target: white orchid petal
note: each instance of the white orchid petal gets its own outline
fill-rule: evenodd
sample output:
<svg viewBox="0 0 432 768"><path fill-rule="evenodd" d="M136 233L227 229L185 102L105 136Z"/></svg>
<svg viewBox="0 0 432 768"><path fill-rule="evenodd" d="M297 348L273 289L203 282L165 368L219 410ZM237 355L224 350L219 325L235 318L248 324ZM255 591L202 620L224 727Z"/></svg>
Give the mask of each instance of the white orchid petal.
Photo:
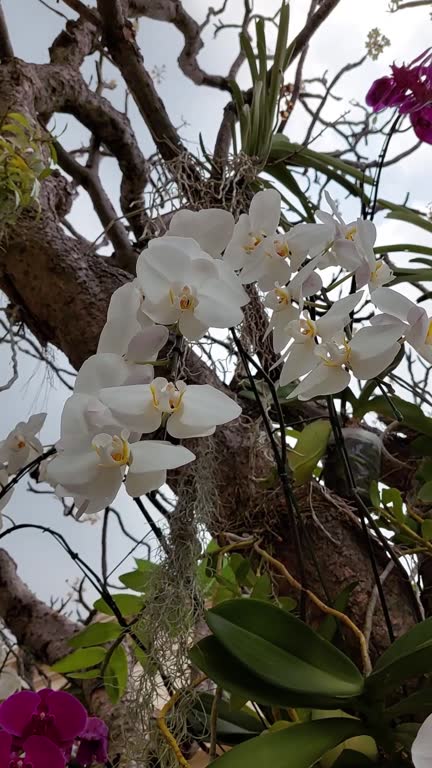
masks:
<svg viewBox="0 0 432 768"><path fill-rule="evenodd" d="M394 359L400 349L400 344L397 343L398 333L398 328L394 326L384 324L371 327L361 328L353 337L350 343L351 352L350 357L350 364L354 374L357 378L365 380L373 378L379 375Z"/></svg>
<svg viewBox="0 0 432 768"><path fill-rule="evenodd" d="M156 325L142 330L131 339L128 346L126 356L129 361L143 361L155 359L158 353L167 342L169 337L168 329L162 325Z"/></svg>
<svg viewBox="0 0 432 768"><path fill-rule="evenodd" d="M131 451L131 461L129 472L141 474L144 473L172 469L182 466L194 460L195 456L192 452L182 446L175 446L166 441L160 441L148 440L146 441L141 441L133 445Z"/></svg>
<svg viewBox="0 0 432 768"><path fill-rule="evenodd" d="M318 364L318 360L315 354L316 344L312 338L304 343L295 343L289 348L288 353L283 366L280 378L280 385L284 386L289 383L309 372Z"/></svg>
<svg viewBox="0 0 432 768"><path fill-rule="evenodd" d="M232 237L224 253L224 262L229 265L232 269L238 269L242 268L248 258L248 254L245 249L248 244L251 231L251 224L249 216L246 214L241 214L236 224L235 225Z"/></svg>
<svg viewBox="0 0 432 768"><path fill-rule="evenodd" d="M234 228L234 218L231 213L225 210L212 208L197 212L182 210L174 214L169 227L168 235L175 235L185 237L191 237L196 240L204 251L214 257L219 256L226 247L232 236Z"/></svg>
<svg viewBox="0 0 432 768"><path fill-rule="evenodd" d="M121 387L113 387L101 390L99 394L100 399L110 410L119 423L130 429L139 430L145 433L149 433L154 431L160 426L161 422L162 414L155 406L153 402L153 395L149 385L130 385Z"/></svg>
<svg viewBox="0 0 432 768"><path fill-rule="evenodd" d="M318 334L323 338L327 339L331 338L335 333L342 331L349 320L350 314L358 304L362 298L364 292L358 292L336 301L330 309L316 322Z"/></svg>
<svg viewBox="0 0 432 768"><path fill-rule="evenodd" d="M432 763L432 715L429 715L420 727L413 742L411 750L412 761L415 768L429 768Z"/></svg>
<svg viewBox="0 0 432 768"><path fill-rule="evenodd" d="M249 214L252 230L255 233L263 233L267 235L272 235L279 225L280 217L281 198L280 193L273 189L266 189L255 194L250 205Z"/></svg>
<svg viewBox="0 0 432 768"><path fill-rule="evenodd" d="M144 495L159 488L165 484L167 472L164 470L140 473L129 470L125 483L125 489L130 496L134 498Z"/></svg>
<svg viewBox="0 0 432 768"><path fill-rule="evenodd" d="M296 397L300 400L308 400L315 397L324 396L335 394L343 390L350 383L350 376L349 372L339 366L331 366L321 363L310 373L305 378L291 394L290 398Z"/></svg>
<svg viewBox="0 0 432 768"><path fill-rule="evenodd" d="M397 318L405 321L411 309L416 307L415 303L413 302L404 295L390 288L379 288L374 290L371 299L373 303L378 309L387 314L392 315Z"/></svg>
<svg viewBox="0 0 432 768"><path fill-rule="evenodd" d="M191 426L209 428L210 426L224 424L238 417L241 413L241 408L233 399L214 387L207 385L189 385L184 394L181 403L181 411L179 417L182 423Z"/></svg>

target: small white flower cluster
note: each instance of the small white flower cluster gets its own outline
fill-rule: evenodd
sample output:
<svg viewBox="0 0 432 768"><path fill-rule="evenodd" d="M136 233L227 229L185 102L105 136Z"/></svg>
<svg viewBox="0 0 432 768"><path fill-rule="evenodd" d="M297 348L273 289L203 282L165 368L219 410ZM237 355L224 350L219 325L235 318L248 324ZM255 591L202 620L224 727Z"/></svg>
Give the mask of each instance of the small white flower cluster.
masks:
<svg viewBox="0 0 432 768"><path fill-rule="evenodd" d="M170 328L190 342L199 341L210 327L226 329L241 323L248 296L242 285L253 283L264 293L264 306L272 311L266 335L272 332L275 352L281 355L281 385L300 380L290 396L304 400L339 393L349 384L352 375L363 380L374 379L393 362L404 340L432 363L432 324L424 310L391 289L382 287L394 278L389 266L373 252L377 232L372 222L361 219L345 224L334 201L325 193L331 212L317 211L317 222L297 224L285 232L280 232L281 198L277 191L270 189L255 194L248 214L241 215L236 223L231 213L218 209L176 212L165 236L152 240L138 258L136 278L113 293L96 354L85 362L78 374L74 390L63 410L58 452L45 469L45 477L62 495L73 496L81 514L97 512L112 502L123 482L129 495L139 496L163 485L168 471L194 460L192 452L166 438L185 439L209 435L220 425L235 419L242 410L228 395L208 385L189 385L181 381L155 377L154 368L160 350L168 343ZM35 436L42 417L35 416L27 425L20 424L0 446L0 461L7 462L9 474L16 472L31 450L42 450ZM352 334L352 318L367 290L372 302L381 312ZM335 288L350 281L357 291L334 300ZM342 275L333 285L323 286L328 267L338 268ZM152 440L140 440L141 434L152 435Z"/></svg>
<svg viewBox="0 0 432 768"><path fill-rule="evenodd" d="M7 486L11 477L43 453L43 447L37 436L45 421L46 413L34 414L27 422L19 422L15 427L0 444L0 513L10 500L14 491L13 487L3 493L3 491ZM0 529L2 526L2 518L0 514Z"/></svg>

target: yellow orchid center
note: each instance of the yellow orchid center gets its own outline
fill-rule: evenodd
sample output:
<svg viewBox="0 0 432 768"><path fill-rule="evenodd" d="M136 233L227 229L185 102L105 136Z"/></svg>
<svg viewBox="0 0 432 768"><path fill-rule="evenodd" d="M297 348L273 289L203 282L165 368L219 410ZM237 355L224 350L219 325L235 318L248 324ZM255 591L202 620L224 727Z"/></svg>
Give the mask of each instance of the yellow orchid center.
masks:
<svg viewBox="0 0 432 768"><path fill-rule="evenodd" d="M121 466L128 464L130 456L130 447L128 442L124 437L116 435L112 436L104 434L96 436L92 442L92 446L101 460L100 466L106 467Z"/></svg>
<svg viewBox="0 0 432 768"><path fill-rule="evenodd" d="M178 410L180 407L184 393L186 388L182 382L177 382L178 386L172 382L168 382L164 385L160 385L160 380L154 380L150 387L154 407L164 413L172 413Z"/></svg>
<svg viewBox="0 0 432 768"><path fill-rule="evenodd" d="M248 253L252 253L258 245L260 245L264 238L264 235L260 234L250 234L248 244L244 246L244 250Z"/></svg>
<svg viewBox="0 0 432 768"><path fill-rule="evenodd" d="M351 354L351 346L344 340L342 348L332 343L327 344L324 352L319 354L321 357L325 366L333 368L336 368L344 366L349 366Z"/></svg>
<svg viewBox="0 0 432 768"><path fill-rule="evenodd" d="M283 304L288 305L290 302L290 295L286 289L282 288L275 288L274 291L278 304L281 305Z"/></svg>
<svg viewBox="0 0 432 768"><path fill-rule="evenodd" d="M425 343L429 345L432 345L432 319L430 320L429 321L428 328L425 340Z"/></svg>
<svg viewBox="0 0 432 768"><path fill-rule="evenodd" d="M345 239L350 240L348 241L353 241L355 236L357 232L357 228L354 226L352 227L346 231L345 235Z"/></svg>
<svg viewBox="0 0 432 768"><path fill-rule="evenodd" d="M16 450L20 450L24 449L27 445L27 442L24 436L20 434L16 434L14 438L14 449Z"/></svg>
<svg viewBox="0 0 432 768"><path fill-rule="evenodd" d="M182 311L193 311L198 303L197 299L196 299L190 286L185 285L178 294L171 288L169 292L169 297L172 305L176 306Z"/></svg>
<svg viewBox="0 0 432 768"><path fill-rule="evenodd" d="M316 330L315 323L309 318L305 318L300 321L300 332L302 336L307 337L314 337L316 334Z"/></svg>
<svg viewBox="0 0 432 768"><path fill-rule="evenodd" d="M276 241L275 244L275 248L276 252L280 257L281 258L285 259L292 256L292 252L288 246L287 243Z"/></svg>

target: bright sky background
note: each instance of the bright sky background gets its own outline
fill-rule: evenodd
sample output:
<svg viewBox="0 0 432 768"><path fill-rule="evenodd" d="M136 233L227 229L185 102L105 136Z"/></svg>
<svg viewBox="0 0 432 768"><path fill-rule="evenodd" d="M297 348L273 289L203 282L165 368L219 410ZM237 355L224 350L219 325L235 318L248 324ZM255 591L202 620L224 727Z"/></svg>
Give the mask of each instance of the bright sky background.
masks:
<svg viewBox="0 0 432 768"><path fill-rule="evenodd" d="M384 74L392 61L410 61L430 45L432 26L427 7L391 14L387 12L387 0L342 0L336 10L313 39L304 73L304 77L317 76L327 69L330 77L349 60L354 61L362 56L368 31L376 26L390 38L392 44L376 62L368 61L363 67L344 78L337 91L344 99L335 105L335 118L348 109L351 98L361 102L372 80ZM148 70L165 67L164 78L158 89L176 126L188 121L181 131L183 139L195 148L201 131L206 147L212 148L227 95L212 89L198 88L179 71L176 61L182 46L182 38L175 28L158 22L141 19L137 35ZM0 440L20 420L26 420L32 413L48 410L48 418L42 434L43 443L57 441L61 408L68 392L56 382L51 383L45 365L29 358L20 357L20 380L9 392L1 393ZM44 600L68 592L67 580L73 580L79 573L56 544L43 534L16 533L5 539L5 546L18 563L21 575ZM81 524L62 517L60 505L48 496L37 496L26 492L26 482L20 485L6 511L17 522L35 522L56 528L66 536L71 546L93 565L99 568L101 523ZM2 0L16 55L27 61L48 62L48 46L64 26L64 20L35 0ZM401 203L407 191L411 192L411 204L424 210L432 198L430 176L431 146L424 145L413 157L384 172L380 195ZM208 44L200 56L200 62L207 71L224 75L237 51L237 33L230 30L222 33L213 41L211 24L206 33ZM402 242L431 243L428 234L412 227L378 217L378 245ZM100 234L101 227L86 194L82 192L70 218L83 235L92 240ZM70 116L57 116L56 130L66 148L75 148L86 143L86 132ZM136 537L142 538L148 531L133 503L126 496L115 504L121 511L126 525ZM123 558L132 544L124 539L113 518L109 545L109 563L112 568ZM120 177L115 162L110 160L104 163L102 177L106 189L116 205ZM130 99L130 116L144 154L154 151L148 132ZM308 3L304 0L292 0L290 38L301 28ZM288 137L295 142L302 138L305 124L304 116L296 110L289 123ZM117 79L118 87L111 94L114 105L123 108L124 92L118 73L106 66L105 79ZM184 6L201 22L207 5L201 0L185 0ZM223 18L226 23L236 20L243 5L239 0L232 0ZM256 11L271 15L279 5L275 0L262 0L255 3ZM9 361L8 350L0 346L1 381L7 377ZM341 199L341 208L347 219L359 214L355 203L345 204ZM88 79L94 72L94 64L88 60L82 70ZM62 3L48 0L54 8L74 17ZM313 148L327 148L325 135ZM246 67L242 71L242 84L248 85ZM402 141L413 140L412 135ZM123 565L119 573L128 569Z"/></svg>

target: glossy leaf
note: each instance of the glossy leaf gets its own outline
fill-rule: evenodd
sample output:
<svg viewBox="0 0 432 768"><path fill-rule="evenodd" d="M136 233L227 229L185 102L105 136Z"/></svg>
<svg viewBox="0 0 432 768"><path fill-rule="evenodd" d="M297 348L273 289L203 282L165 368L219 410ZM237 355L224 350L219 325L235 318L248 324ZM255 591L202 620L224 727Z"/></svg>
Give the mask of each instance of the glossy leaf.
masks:
<svg viewBox="0 0 432 768"><path fill-rule="evenodd" d="M120 635L123 630L116 622L100 622L90 625L85 629L72 637L67 643L73 648L85 648L102 644L114 640Z"/></svg>
<svg viewBox="0 0 432 768"><path fill-rule="evenodd" d="M396 396L392 396L392 401L403 417L403 423L412 429L427 436L432 437L432 418L427 417L419 406L412 403L407 402ZM359 403L359 406L354 409L354 414L357 419L369 412L375 412L393 421L394 419L394 414L387 400L384 396L377 396L365 403Z"/></svg>
<svg viewBox="0 0 432 768"><path fill-rule="evenodd" d="M386 692L399 686L405 680L429 672L432 666L432 617L416 625L407 633L395 641L379 658L373 672L366 681L366 686L373 695L379 698Z"/></svg>
<svg viewBox="0 0 432 768"><path fill-rule="evenodd" d="M341 700L337 698L325 697L313 694L306 696L299 694L276 685L270 685L253 673L235 657L227 651L221 643L213 636L209 636L200 641L190 650L190 657L193 663L211 679L224 689L232 694L232 698L243 702L254 701L262 705L289 707L316 707L332 709L341 704Z"/></svg>
<svg viewBox="0 0 432 768"><path fill-rule="evenodd" d="M226 649L258 677L270 685L276 685L299 694L312 694L333 697L351 697L359 695L363 688L363 678L350 659L329 643L318 636L311 628L289 613L267 602L249 599L227 601L207 612L207 623L217 638Z"/></svg>
<svg viewBox="0 0 432 768"><path fill-rule="evenodd" d="M120 575L119 580L127 587L137 592L145 592L149 583L158 567L157 564L155 564L142 560L136 570Z"/></svg>
<svg viewBox="0 0 432 768"><path fill-rule="evenodd" d="M126 653L123 647L120 644L113 652L106 667L103 678L105 687L112 703L116 704L120 699L124 693L126 688L128 676L128 665Z"/></svg>
<svg viewBox="0 0 432 768"><path fill-rule="evenodd" d="M394 719L394 718L421 712L428 716L432 711L432 688L425 688L427 689L420 690L402 699L398 702L387 708L385 712L389 719Z"/></svg>
<svg viewBox="0 0 432 768"><path fill-rule="evenodd" d="M297 484L303 484L310 480L314 470L318 462L325 454L332 429L329 420L317 420L307 425L302 431L293 451L289 452L288 460L294 479Z"/></svg>
<svg viewBox="0 0 432 768"><path fill-rule="evenodd" d="M310 768L329 750L348 739L365 733L365 726L358 721L342 718L332 718L326 720L295 724L291 727L254 738L226 753L216 761L218 768L261 768L266 765L275 768Z"/></svg>
<svg viewBox="0 0 432 768"><path fill-rule="evenodd" d="M115 594L111 596L117 607L124 617L134 616L142 610L144 603L143 596L124 594ZM104 599L100 598L95 601L94 606L95 610L108 615L114 615L113 611L110 606L106 603Z"/></svg>
<svg viewBox="0 0 432 768"><path fill-rule="evenodd" d="M418 500L423 502L428 503L432 501L432 481L429 481L423 485L420 489L417 495ZM429 521L424 521L427 522Z"/></svg>
<svg viewBox="0 0 432 768"><path fill-rule="evenodd" d="M95 666L103 660L106 654L106 650L104 648L92 647L93 648L80 649L75 651L52 665L52 669L57 672L63 673L74 672Z"/></svg>

